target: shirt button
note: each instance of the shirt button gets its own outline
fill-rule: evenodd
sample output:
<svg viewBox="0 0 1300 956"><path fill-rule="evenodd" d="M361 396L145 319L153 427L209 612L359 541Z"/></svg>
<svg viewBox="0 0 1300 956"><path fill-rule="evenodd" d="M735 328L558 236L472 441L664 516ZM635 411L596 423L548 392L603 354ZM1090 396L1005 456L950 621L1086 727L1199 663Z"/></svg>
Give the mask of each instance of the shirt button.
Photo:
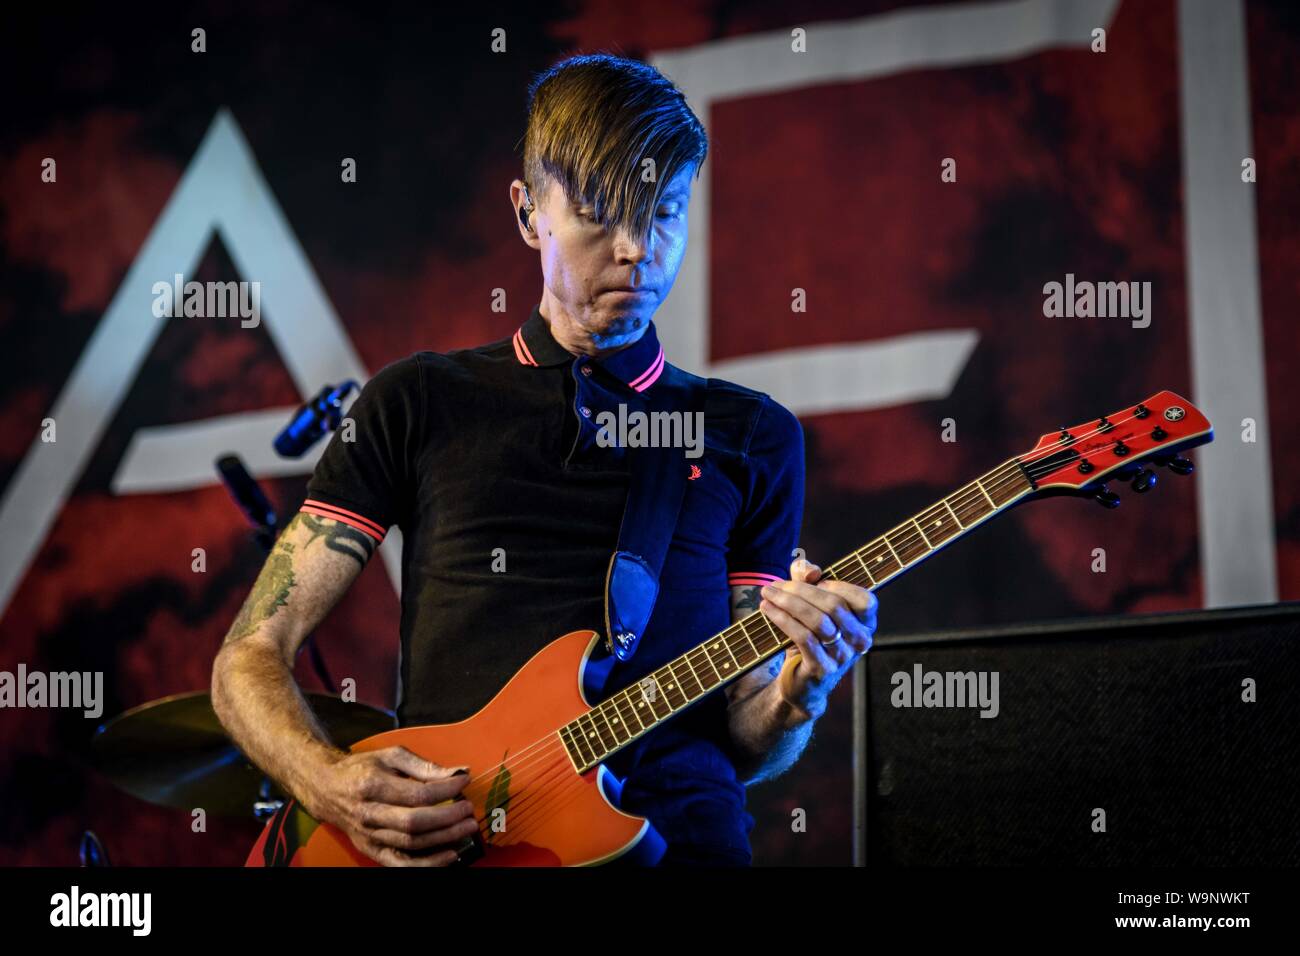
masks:
<svg viewBox="0 0 1300 956"><path fill-rule="evenodd" d="M585 376L589 376L592 374L592 370L590 366L585 365L581 367L581 373Z"/></svg>
<svg viewBox="0 0 1300 956"><path fill-rule="evenodd" d="M590 417L591 413L590 408L586 406L582 406L580 409L581 414L585 417Z"/></svg>

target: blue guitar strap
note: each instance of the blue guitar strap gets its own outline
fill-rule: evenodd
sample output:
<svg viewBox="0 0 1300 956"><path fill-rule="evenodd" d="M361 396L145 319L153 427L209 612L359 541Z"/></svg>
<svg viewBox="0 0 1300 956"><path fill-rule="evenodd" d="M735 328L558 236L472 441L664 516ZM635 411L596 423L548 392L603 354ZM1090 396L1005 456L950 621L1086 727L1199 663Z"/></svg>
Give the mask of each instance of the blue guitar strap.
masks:
<svg viewBox="0 0 1300 956"><path fill-rule="evenodd" d="M620 663L631 659L650 620L658 594L660 573L678 520L692 462L685 447L630 447L626 449L629 471L629 489L616 549L607 569L605 610L606 648ZM680 434L695 436L698 451L703 449L703 430L695 431L696 413L703 412L707 393L707 380L666 364L659 380L640 397L639 409L648 413L653 424L655 412L678 412L685 416ZM646 430L653 435L668 431L653 426Z"/></svg>

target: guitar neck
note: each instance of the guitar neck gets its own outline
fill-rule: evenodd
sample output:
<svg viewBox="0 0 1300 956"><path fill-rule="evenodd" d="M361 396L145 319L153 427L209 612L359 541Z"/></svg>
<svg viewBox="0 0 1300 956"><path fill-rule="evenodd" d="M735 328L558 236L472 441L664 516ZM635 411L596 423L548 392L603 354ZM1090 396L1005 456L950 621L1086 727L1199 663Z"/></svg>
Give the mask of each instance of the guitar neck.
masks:
<svg viewBox="0 0 1300 956"><path fill-rule="evenodd" d="M578 772L584 772L711 692L754 669L793 643L757 610L627 688L621 690L561 728L558 733ZM822 580L842 580L874 590L913 567L946 544L959 538L1035 489L1020 460L1014 457L822 570Z"/></svg>

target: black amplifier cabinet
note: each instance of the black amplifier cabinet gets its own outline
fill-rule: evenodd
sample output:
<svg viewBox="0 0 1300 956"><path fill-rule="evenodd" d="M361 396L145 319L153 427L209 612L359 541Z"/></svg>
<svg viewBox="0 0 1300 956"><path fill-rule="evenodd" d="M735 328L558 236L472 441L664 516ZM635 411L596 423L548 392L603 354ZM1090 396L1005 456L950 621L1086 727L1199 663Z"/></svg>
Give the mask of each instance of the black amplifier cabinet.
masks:
<svg viewBox="0 0 1300 956"><path fill-rule="evenodd" d="M855 859L870 866L906 865L1215 866L1300 864L1300 603L1201 612L1134 616L997 630L883 637L866 657L866 681L857 681L857 790Z"/></svg>

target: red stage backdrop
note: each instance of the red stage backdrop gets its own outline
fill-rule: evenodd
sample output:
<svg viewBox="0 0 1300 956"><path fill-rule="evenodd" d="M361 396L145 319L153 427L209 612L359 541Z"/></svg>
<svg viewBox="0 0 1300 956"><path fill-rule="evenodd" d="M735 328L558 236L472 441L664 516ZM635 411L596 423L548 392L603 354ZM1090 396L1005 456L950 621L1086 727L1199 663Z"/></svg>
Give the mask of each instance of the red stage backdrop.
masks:
<svg viewBox="0 0 1300 956"><path fill-rule="evenodd" d="M1178 4L1173 0L910 3L802 3L650 3L534 5L529 12L453 18L421 8L375 20L364 10L197 4L191 11L95 8L74 21L28 10L4 32L7 123L0 158L0 446L1 670L103 671L106 717L156 697L207 687L213 655L259 568L260 556L210 465L218 451L243 453L286 515L303 499L307 465L277 462L268 440L296 405L328 381L368 374L416 349L451 350L511 335L540 295L539 264L517 236L509 203L529 77L568 53L606 50L653 61L682 86L708 128L712 148L692 212L691 258L657 321L670 361L771 392L800 415L808 437L807 504L801 545L825 564L1063 424L1086 420L1170 387L1199 403L1219 429L1195 479L1174 479L1110 516L1088 501L1059 499L1017 511L882 592L881 633L1300 598L1300 405L1291 399L1300 346L1294 311L1300 276L1300 108L1295 99L1300 19L1289 3ZM93 722L70 710L0 710L0 864L71 864L82 829L99 831L117 864L239 864L258 829L251 821L212 819L196 834L189 813L151 807L119 793L84 767ZM845 682L799 766L750 792L757 863L847 863L850 843L849 689ZM395 693L397 601L386 561L374 560L317 636L335 675L355 678L361 700L389 708ZM260 281L263 319L152 318L148 287L177 273L198 281ZM1147 319L1045 316L1044 284L1075 281L1150 283ZM1239 119L1245 147L1210 134L1223 114ZM1241 510L1231 527L1206 530L1220 506ZM1243 10L1241 44L1217 20ZM807 811L807 833L790 832L793 809ZM1208 268L1200 305L1192 262ZM356 182L341 181L345 160L356 160Z"/></svg>

